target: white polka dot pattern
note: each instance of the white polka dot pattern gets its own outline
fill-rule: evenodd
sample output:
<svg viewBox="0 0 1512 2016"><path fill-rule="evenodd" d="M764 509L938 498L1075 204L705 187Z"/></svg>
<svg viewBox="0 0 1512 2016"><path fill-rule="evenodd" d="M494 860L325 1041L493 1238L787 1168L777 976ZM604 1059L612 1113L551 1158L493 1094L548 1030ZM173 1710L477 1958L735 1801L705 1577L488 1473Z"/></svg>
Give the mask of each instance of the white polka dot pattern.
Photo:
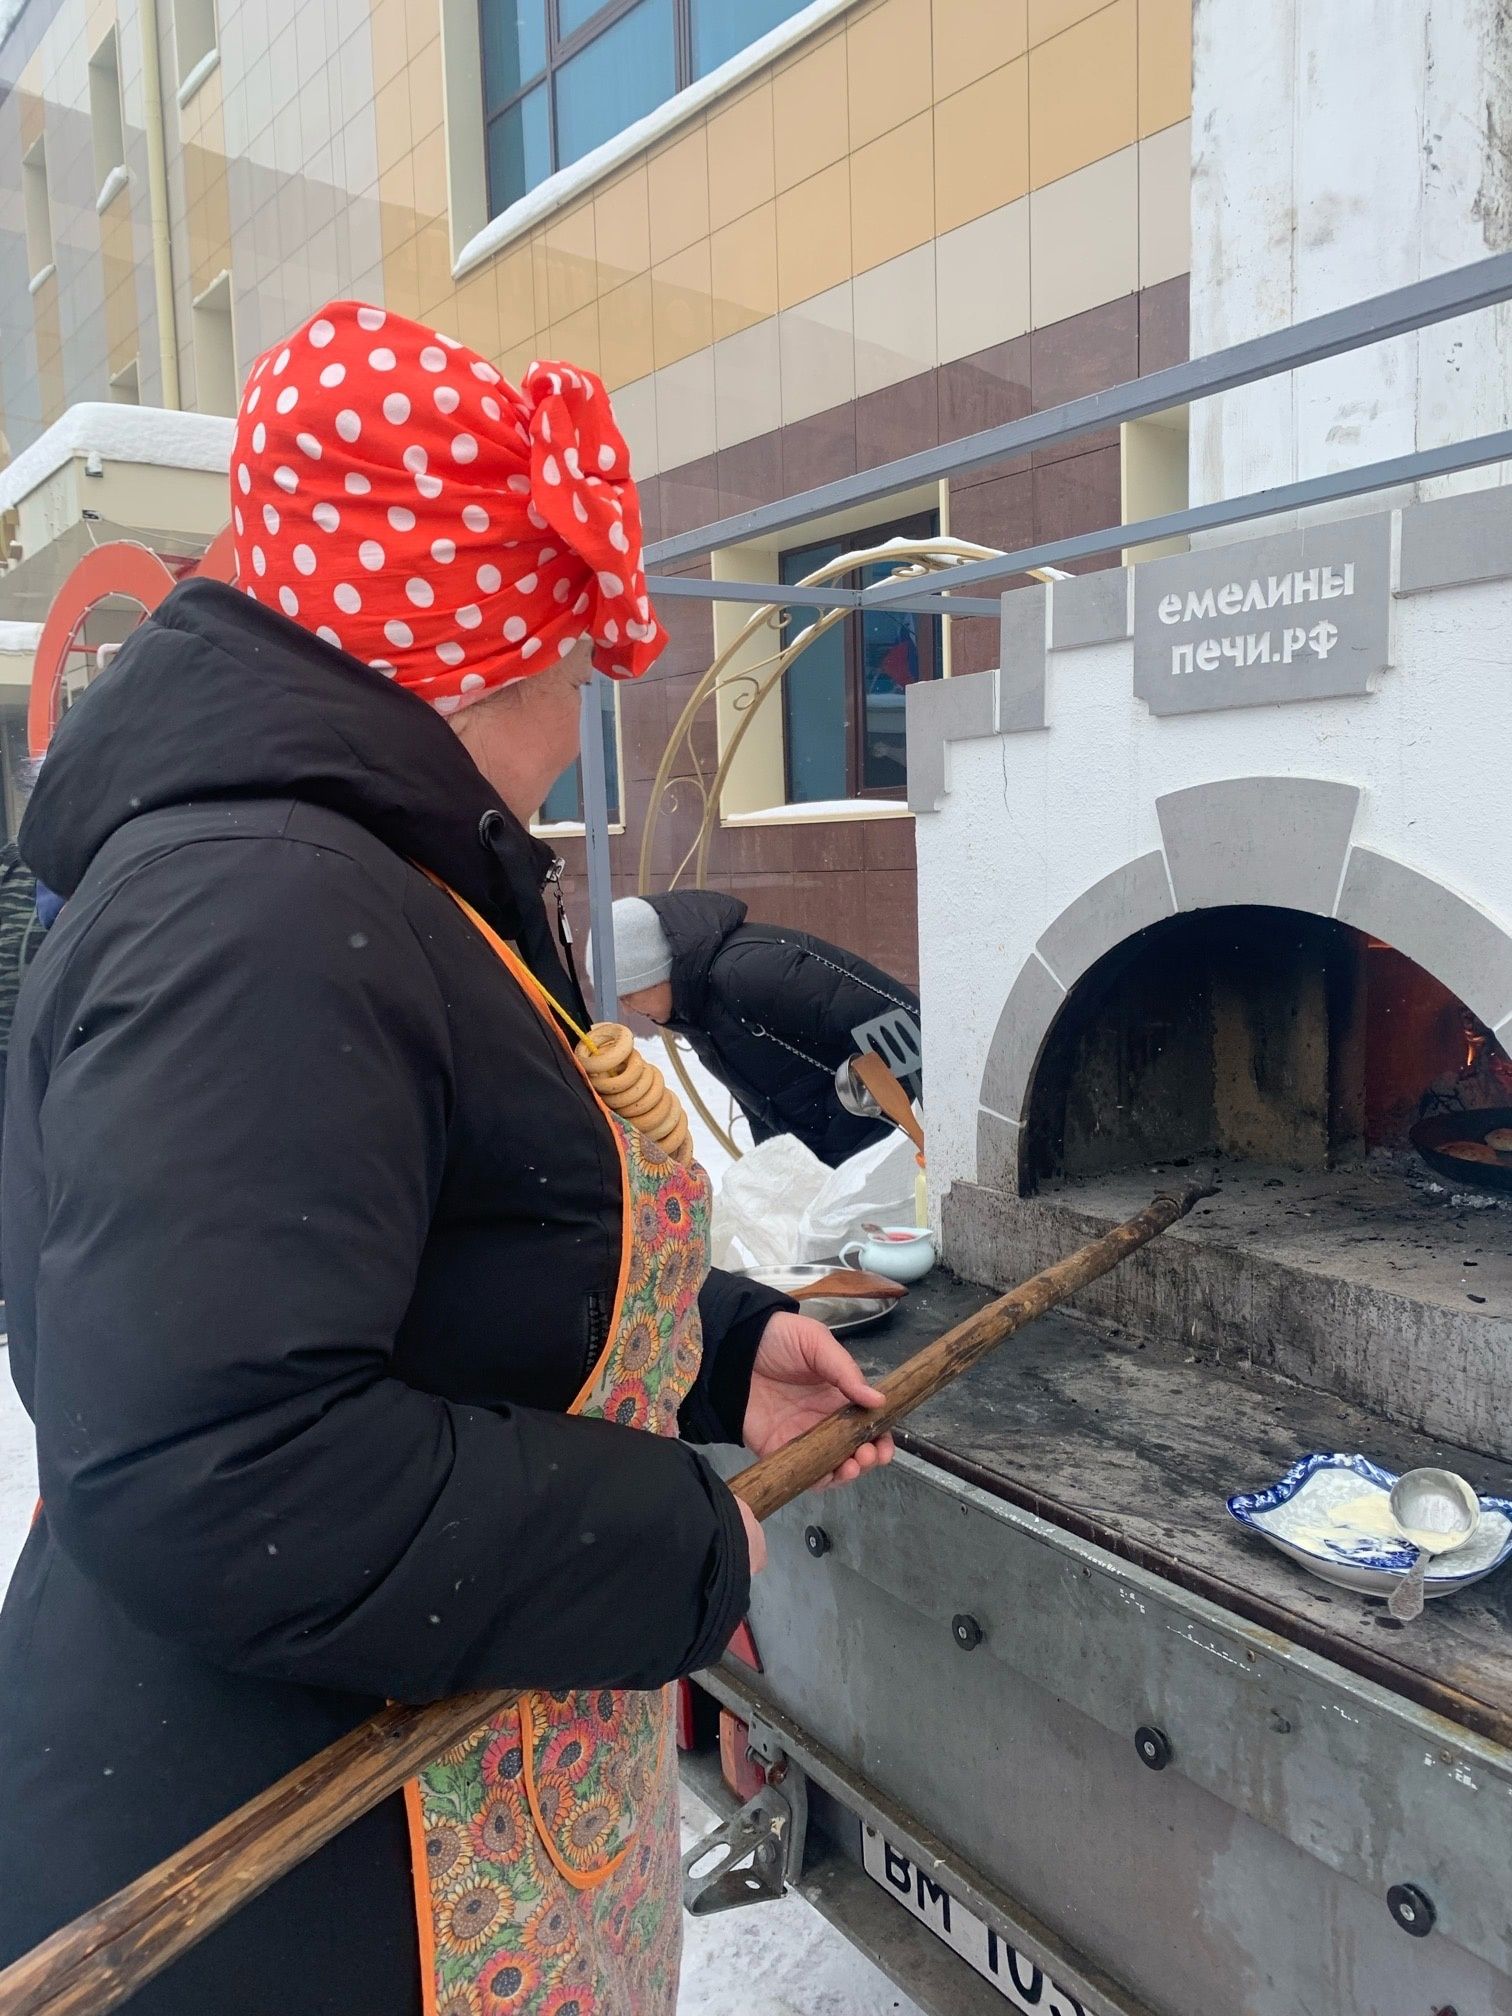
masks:
<svg viewBox="0 0 1512 2016"><path fill-rule="evenodd" d="M268 399L261 396L268 356L254 370L238 421L231 466L236 495L249 500L235 527L238 572L258 593L333 645L404 685L445 713L568 655L582 636L592 637L598 668L615 677L638 677L666 643L645 594L639 500L607 394L593 375L568 363L534 364L517 390L486 360L440 333L373 306L329 303L272 356Z"/></svg>

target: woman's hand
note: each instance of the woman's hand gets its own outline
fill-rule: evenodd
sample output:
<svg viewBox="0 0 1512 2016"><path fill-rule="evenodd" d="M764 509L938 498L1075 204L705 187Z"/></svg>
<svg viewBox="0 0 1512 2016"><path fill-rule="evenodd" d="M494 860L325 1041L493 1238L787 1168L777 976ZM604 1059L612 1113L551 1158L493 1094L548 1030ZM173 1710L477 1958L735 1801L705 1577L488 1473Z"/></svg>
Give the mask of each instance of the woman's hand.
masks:
<svg viewBox="0 0 1512 2016"><path fill-rule="evenodd" d="M811 1427L851 1404L868 1409L882 1404L884 1395L866 1382L854 1359L822 1324L797 1312L778 1312L767 1323L756 1354L743 1430L745 1445L759 1456L768 1456ZM886 1433L863 1445L823 1481L825 1485L851 1482L864 1472L890 1461L895 1451L892 1435Z"/></svg>

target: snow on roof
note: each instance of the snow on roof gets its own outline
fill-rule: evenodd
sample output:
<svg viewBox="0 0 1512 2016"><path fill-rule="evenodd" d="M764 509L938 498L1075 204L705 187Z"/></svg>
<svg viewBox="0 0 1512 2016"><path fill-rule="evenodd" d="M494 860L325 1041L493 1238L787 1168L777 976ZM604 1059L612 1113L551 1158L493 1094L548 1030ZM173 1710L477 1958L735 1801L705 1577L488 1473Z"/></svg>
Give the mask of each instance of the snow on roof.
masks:
<svg viewBox="0 0 1512 2016"><path fill-rule="evenodd" d="M43 626L36 623L13 620L0 620L0 653L27 653L34 652L40 640Z"/></svg>
<svg viewBox="0 0 1512 2016"><path fill-rule="evenodd" d="M172 411L128 404L83 402L70 407L38 440L0 471L0 511L11 509L72 458L97 451L104 459L224 474L228 469L235 422L229 417Z"/></svg>

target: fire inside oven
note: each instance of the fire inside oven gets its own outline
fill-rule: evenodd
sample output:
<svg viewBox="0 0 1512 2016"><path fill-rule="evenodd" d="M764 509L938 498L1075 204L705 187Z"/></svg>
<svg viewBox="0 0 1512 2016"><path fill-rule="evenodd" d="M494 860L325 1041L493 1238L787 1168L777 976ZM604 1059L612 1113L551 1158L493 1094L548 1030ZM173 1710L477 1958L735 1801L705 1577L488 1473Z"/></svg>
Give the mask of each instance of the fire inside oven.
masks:
<svg viewBox="0 0 1512 2016"><path fill-rule="evenodd" d="M1024 1189L1135 1168L1218 1158L1303 1172L1386 1166L1484 1189L1512 1191L1512 1062L1495 1038L1446 987L1395 949L1334 920L1277 908L1236 906L1182 914L1127 939L1090 969L1061 1011L1034 1074L1024 1152Z"/></svg>

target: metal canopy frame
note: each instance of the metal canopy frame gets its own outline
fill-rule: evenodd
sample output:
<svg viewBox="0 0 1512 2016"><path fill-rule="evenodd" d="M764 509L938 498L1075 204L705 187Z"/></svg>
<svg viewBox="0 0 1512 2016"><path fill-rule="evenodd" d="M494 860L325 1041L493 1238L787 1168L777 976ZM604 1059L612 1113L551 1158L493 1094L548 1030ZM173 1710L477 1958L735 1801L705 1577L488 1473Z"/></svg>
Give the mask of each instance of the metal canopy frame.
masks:
<svg viewBox="0 0 1512 2016"><path fill-rule="evenodd" d="M714 551L886 498L947 475L1009 459L1245 386L1512 299L1512 252L1505 252L1360 301L1227 348L707 524L652 544L646 551L648 567L709 556ZM952 591L1194 532L1215 529L1512 459L1512 429L1133 522L1036 544L950 570L950 585L890 579L866 589L812 588L649 572L647 588L657 598L835 609L880 608L960 618L1000 617L1002 600ZM597 715L585 699L583 714L583 810L588 847L593 946L603 1014L614 1013L607 793Z"/></svg>

